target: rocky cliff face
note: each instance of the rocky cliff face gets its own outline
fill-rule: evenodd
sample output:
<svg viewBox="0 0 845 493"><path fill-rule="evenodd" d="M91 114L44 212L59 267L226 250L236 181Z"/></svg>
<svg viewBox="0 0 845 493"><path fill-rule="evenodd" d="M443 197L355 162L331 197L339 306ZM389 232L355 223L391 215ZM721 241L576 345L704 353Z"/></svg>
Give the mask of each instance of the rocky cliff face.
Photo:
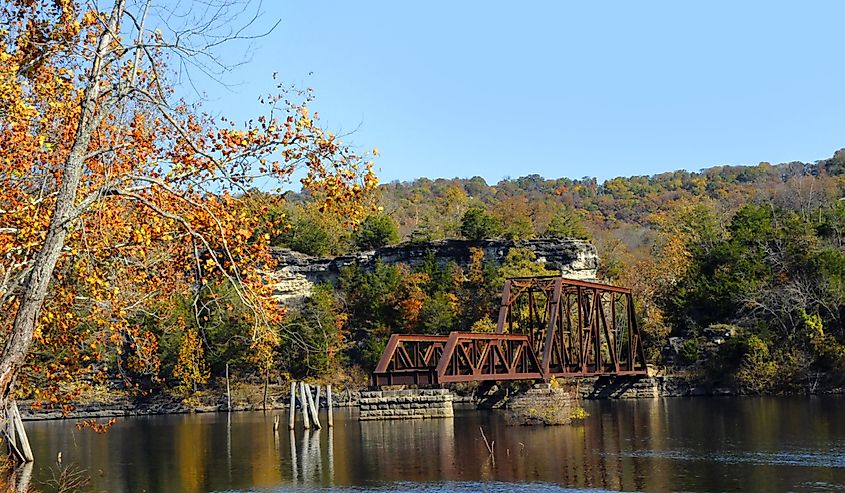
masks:
<svg viewBox="0 0 845 493"><path fill-rule="evenodd" d="M443 240L424 243L408 243L386 247L371 251L329 258L317 258L286 249L274 249L272 253L279 263L278 269L269 275L269 280L274 286L274 294L282 304L296 304L309 296L315 283L334 282L343 267L356 264L365 269L372 269L378 260L387 263L403 263L418 267L430 253L440 263L454 262L463 267L469 264L471 247L481 248L484 253L485 261L502 262L511 248L526 248L534 251L538 262L568 278L587 280L596 279L599 260L595 247L588 241L562 238L546 238L542 239L515 241L509 240Z"/></svg>

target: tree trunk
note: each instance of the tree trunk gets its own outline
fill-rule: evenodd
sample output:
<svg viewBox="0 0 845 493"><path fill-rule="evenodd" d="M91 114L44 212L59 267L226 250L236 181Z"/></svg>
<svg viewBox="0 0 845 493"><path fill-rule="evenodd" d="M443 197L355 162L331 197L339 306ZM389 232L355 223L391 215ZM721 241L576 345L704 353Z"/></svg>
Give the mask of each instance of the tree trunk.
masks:
<svg viewBox="0 0 845 493"><path fill-rule="evenodd" d="M101 94L101 77L105 55L109 48L110 32L119 32L119 25L125 6L125 0L117 0L108 21L108 29L101 35L93 64L90 78L81 102L81 110L74 142L66 159L55 206L42 248L34 259L34 266L25 284L12 329L0 354L0 409L6 409L19 368L23 363L30 348L35 327L65 241L77 215L75 205L77 193L84 168L84 159L93 133L103 113L96 114L97 104Z"/></svg>
<svg viewBox="0 0 845 493"><path fill-rule="evenodd" d="M267 368L265 372L265 376L263 394L263 410L266 411L267 409L268 390L269 380L269 368Z"/></svg>

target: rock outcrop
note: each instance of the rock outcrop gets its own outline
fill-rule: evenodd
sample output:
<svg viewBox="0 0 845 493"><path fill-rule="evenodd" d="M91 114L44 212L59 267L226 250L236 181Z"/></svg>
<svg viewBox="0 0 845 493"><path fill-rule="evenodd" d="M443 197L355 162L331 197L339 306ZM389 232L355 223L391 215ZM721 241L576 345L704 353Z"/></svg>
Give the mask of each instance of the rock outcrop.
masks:
<svg viewBox="0 0 845 493"><path fill-rule="evenodd" d="M274 285L274 295L283 304L295 304L310 296L314 283L335 282L342 268L355 264L365 269L372 269L378 261L386 263L405 263L413 267L422 264L430 254L440 264L454 262L463 267L470 263L470 248L475 247L483 249L485 261L502 262L511 248L525 248L534 251L538 262L566 277L584 280L595 279L600 262L595 247L588 241L564 238L545 238L541 239L516 241L508 240L444 240L422 243L408 243L380 248L376 250L329 258L318 258L281 248L273 249L272 253L278 262L278 269L268 275L268 281Z"/></svg>

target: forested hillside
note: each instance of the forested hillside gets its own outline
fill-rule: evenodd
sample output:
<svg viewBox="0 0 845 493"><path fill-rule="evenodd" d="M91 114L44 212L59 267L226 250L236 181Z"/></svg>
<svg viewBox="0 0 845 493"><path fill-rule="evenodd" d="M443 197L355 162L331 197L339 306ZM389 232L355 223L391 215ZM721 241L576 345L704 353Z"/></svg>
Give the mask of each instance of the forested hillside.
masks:
<svg viewBox="0 0 845 493"><path fill-rule="evenodd" d="M590 238L597 246L603 262L600 275L606 281L634 287L641 324L647 337L649 361L715 385L734 385L749 392L804 391L840 385L845 362L845 327L842 321L845 305L845 206L842 201L845 151L838 151L832 158L816 162L713 167L699 172L679 171L596 182L595 178L549 179L534 175L487 184L483 179L418 179L409 183L388 183L378 189L381 213L368 219L356 233L342 229L340 220L319 213L304 197L291 195L286 207L294 226L273 242L315 254L327 254L397 242L453 238L568 236ZM372 352L390 331L421 330L440 333L455 328L482 327L493 313L501 266L489 266L485 296L477 285L486 283L480 273L411 271L405 266L384 266L374 274L349 274L334 293L346 328L359 333L350 342L365 341ZM474 292L472 316L465 314L466 292ZM675 337L672 351L666 351L670 337Z"/></svg>
<svg viewBox="0 0 845 493"><path fill-rule="evenodd" d="M548 179L534 175L487 184L483 179L419 179L409 183L384 183L366 199L368 215L358 224L327 204L325 193L288 193L283 197L254 191L232 198L252 222L249 230L237 229L244 244L262 251L267 243L319 256L367 250L402 241L419 242L447 238L489 238L574 237L590 239L597 247L602 260L599 276L607 282L633 287L649 362L665 371L681 373L705 384L732 386L748 393L821 391L842 386L845 381L845 204L842 200L845 151L838 151L832 158L813 163L722 167L609 180L599 184L595 179ZM128 388L146 392L169 389L185 396L219 382L228 366L235 376L259 382L288 376L366 382L365 372L373 368L390 333L444 333L454 330L491 331L504 277L548 273L529 252L514 248L503 261L486 258L476 249L468 266L425 262L421 265L379 264L371 272L351 267L342 272L336 285L319 285L305 305L277 309L265 329L275 343L263 346L254 343L250 308L230 282L211 282L185 289L127 314L126 325L145 338L120 336L94 356L84 353L79 362L81 375L110 376ZM71 360L63 351L62 338L54 346L41 342L23 372L19 393L30 398L73 393L79 388L64 382L74 376L52 370ZM90 347L92 308L76 302L68 316L45 321L43 334L61 322L74 331L78 347ZM167 270L153 264L144 279L167 279ZM171 266L173 255L161 257ZM260 268L274 268L267 260Z"/></svg>

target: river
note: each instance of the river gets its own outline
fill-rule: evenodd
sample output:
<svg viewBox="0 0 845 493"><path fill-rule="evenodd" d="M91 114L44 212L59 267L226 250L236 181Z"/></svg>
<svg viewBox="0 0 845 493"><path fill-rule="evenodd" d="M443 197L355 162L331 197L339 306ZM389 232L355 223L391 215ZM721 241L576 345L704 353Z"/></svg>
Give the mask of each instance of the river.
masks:
<svg viewBox="0 0 845 493"><path fill-rule="evenodd" d="M77 429L72 421L26 422L26 426L36 457L33 475L35 487L57 475L60 467L70 467L91 479L86 491L178 493L212 492L246 492L399 490L406 491L650 491L845 491L845 396L791 398L684 398L620 401L586 401L583 406L591 415L581 424L558 427L509 427L497 411L457 410L454 419L358 423L354 410L336 410L334 429L304 433L299 424L294 436L289 434L284 413L278 435L272 432L273 413L247 413L152 416L121 419L105 435ZM495 448L491 459L480 430ZM62 466L55 461L61 451Z"/></svg>

